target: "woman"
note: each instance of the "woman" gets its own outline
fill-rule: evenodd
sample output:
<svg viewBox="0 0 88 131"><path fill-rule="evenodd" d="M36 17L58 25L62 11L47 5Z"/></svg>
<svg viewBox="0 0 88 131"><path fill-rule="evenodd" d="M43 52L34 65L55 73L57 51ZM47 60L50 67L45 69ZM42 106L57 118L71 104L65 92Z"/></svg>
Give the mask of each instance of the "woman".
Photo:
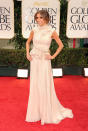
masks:
<svg viewBox="0 0 88 131"><path fill-rule="evenodd" d="M41 10L37 12L34 17L38 25L38 27L36 27L32 30L28 39L26 43L26 54L27 58L30 62L30 92L27 111L26 117L26 121L29 122L35 122L41 120L41 124L43 125L45 123L58 123L63 119L67 117L72 118L73 116L72 112L70 109L66 108L63 107L60 103L55 93L53 78L52 73L51 64L51 60L55 58L60 52L63 48L63 44L59 38L55 30L53 30L49 24L50 17L47 11L43 10ZM52 39L55 39L58 45L58 48L55 53L51 56L49 50ZM32 39L33 41L33 48L29 55L29 46Z"/></svg>

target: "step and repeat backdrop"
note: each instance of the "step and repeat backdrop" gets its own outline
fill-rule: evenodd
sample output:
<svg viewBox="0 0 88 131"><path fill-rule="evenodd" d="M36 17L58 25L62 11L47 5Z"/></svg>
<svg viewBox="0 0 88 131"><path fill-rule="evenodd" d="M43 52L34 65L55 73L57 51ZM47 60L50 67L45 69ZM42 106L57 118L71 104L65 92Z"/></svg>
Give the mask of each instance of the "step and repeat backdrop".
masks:
<svg viewBox="0 0 88 131"><path fill-rule="evenodd" d="M28 38L31 30L36 26L37 26L37 24L34 19L34 14L39 10L43 9L48 11L51 17L50 25L55 29L59 36L60 24L60 1L58 0L16 0L18 1L22 1L22 6L21 10L22 12L22 34L24 38ZM68 38L88 38L88 0L67 0L68 2L67 19L67 21L66 34ZM0 0L0 39L10 39L14 37L14 0Z"/></svg>

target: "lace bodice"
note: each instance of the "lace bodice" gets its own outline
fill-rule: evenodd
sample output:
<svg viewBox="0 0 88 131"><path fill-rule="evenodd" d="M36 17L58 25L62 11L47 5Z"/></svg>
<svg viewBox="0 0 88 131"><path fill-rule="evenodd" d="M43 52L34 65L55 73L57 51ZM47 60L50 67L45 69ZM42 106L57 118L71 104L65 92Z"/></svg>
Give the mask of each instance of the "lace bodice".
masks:
<svg viewBox="0 0 88 131"><path fill-rule="evenodd" d="M45 58L45 54L48 53L50 53L49 50L51 44L52 38L51 37L54 30L53 28L52 30L52 27L48 25L43 25L45 26L40 26L36 27L33 29L34 33L33 40L33 48L30 53L31 56L35 58L39 58L40 59Z"/></svg>
<svg viewBox="0 0 88 131"><path fill-rule="evenodd" d="M33 46L35 46L35 47L40 49L41 50L48 51L52 40L51 35L52 37L52 31L53 33L54 29L52 29L52 27L48 25L43 25L45 26L39 26L33 29L34 33L33 42Z"/></svg>

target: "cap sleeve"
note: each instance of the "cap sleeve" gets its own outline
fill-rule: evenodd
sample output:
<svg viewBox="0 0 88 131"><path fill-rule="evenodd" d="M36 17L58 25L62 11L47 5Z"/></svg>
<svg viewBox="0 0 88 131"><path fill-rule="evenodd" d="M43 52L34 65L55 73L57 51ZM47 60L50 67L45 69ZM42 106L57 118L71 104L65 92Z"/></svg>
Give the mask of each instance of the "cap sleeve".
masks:
<svg viewBox="0 0 88 131"><path fill-rule="evenodd" d="M51 31L52 34L55 30L55 28L52 28Z"/></svg>
<svg viewBox="0 0 88 131"><path fill-rule="evenodd" d="M52 37L53 32L56 31L55 28L50 27L50 33Z"/></svg>

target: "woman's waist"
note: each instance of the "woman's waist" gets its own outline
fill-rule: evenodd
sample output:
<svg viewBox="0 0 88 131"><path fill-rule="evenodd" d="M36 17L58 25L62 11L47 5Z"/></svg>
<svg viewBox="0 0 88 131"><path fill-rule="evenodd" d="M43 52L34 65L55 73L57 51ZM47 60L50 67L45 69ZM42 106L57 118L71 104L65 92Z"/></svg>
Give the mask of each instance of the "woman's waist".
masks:
<svg viewBox="0 0 88 131"><path fill-rule="evenodd" d="M50 50L48 48L47 50L41 49L37 47L33 47L31 51L30 50L30 54L32 57L39 58L43 58L48 54L50 54Z"/></svg>
<svg viewBox="0 0 88 131"><path fill-rule="evenodd" d="M44 47L42 46L43 47L39 46L33 46L33 49L32 50L36 51L34 52L43 53L50 53L50 52L49 48Z"/></svg>

